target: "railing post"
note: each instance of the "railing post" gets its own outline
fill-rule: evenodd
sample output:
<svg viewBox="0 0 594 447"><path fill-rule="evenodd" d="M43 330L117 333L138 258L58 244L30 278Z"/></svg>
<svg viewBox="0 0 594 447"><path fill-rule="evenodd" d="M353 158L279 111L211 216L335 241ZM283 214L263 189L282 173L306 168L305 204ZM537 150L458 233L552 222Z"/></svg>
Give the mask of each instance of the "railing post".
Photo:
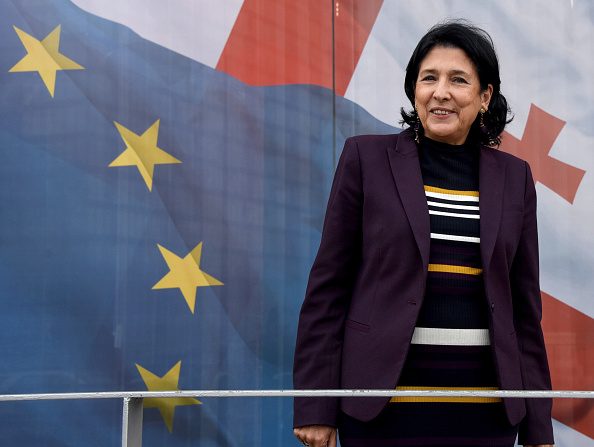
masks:
<svg viewBox="0 0 594 447"><path fill-rule="evenodd" d="M143 409L143 398L135 398L127 397L123 399L122 441L122 447L142 447L142 442Z"/></svg>

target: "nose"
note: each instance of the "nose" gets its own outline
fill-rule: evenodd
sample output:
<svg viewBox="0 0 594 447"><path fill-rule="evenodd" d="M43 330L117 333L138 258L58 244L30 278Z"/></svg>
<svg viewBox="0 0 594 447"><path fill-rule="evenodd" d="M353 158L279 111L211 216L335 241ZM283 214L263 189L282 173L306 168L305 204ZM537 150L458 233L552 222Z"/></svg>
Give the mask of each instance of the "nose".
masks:
<svg viewBox="0 0 594 447"><path fill-rule="evenodd" d="M435 89L433 93L433 97L438 101L445 101L451 98L450 94L447 81L443 79L440 79L435 85Z"/></svg>

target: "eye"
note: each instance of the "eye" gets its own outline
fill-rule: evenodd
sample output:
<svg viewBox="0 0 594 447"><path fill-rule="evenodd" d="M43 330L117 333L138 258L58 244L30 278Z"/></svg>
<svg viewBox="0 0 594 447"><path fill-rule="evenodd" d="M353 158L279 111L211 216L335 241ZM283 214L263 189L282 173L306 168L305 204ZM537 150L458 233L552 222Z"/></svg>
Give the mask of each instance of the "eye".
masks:
<svg viewBox="0 0 594 447"><path fill-rule="evenodd" d="M421 81L431 81L435 80L435 77L436 76L428 74L430 75L425 75L420 78Z"/></svg>
<svg viewBox="0 0 594 447"><path fill-rule="evenodd" d="M468 81L465 79L461 77L455 77L451 80L455 83L468 84Z"/></svg>

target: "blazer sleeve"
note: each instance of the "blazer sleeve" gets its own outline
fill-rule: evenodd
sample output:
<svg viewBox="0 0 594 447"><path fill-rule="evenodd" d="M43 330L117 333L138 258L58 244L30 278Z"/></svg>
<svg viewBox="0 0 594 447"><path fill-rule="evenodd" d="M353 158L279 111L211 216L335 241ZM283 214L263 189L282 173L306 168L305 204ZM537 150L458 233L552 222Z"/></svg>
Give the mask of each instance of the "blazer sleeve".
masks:
<svg viewBox="0 0 594 447"><path fill-rule="evenodd" d="M311 270L304 300L300 313L294 360L294 389L340 389L340 370L345 316L349 306L353 284L359 263L361 242L362 182L358 148L355 138L348 138L345 143L335 174L327 207L319 249ZM294 428L309 425L325 425L336 426L339 407L339 397L305 397L294 399Z"/></svg>
<svg viewBox="0 0 594 447"><path fill-rule="evenodd" d="M539 264L535 185L528 163L524 162L526 171L523 226L517 251L513 261L510 275L514 312L514 323L520 351L520 363L524 390L551 390L550 374L541 323L542 310L539 280ZM551 417L552 399L526 399L526 417L520 422L518 444L553 444L553 434Z"/></svg>

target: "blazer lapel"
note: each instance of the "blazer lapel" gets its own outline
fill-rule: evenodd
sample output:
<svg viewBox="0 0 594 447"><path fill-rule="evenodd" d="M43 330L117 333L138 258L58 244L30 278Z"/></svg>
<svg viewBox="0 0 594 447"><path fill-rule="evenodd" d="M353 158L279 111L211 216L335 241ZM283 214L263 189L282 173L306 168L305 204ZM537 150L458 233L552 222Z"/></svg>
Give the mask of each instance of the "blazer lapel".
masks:
<svg viewBox="0 0 594 447"><path fill-rule="evenodd" d="M427 203L422 178L417 147L410 132L407 130L400 133L396 146L388 149L389 160L394 180L421 255L425 271L428 265L430 242L430 222Z"/></svg>
<svg viewBox="0 0 594 447"><path fill-rule="evenodd" d="M492 256L500 224L502 209L503 189L505 177L505 171L498 162L493 151L498 150L482 146L479 163L479 185L480 207L480 242L481 257L484 270L488 267Z"/></svg>

